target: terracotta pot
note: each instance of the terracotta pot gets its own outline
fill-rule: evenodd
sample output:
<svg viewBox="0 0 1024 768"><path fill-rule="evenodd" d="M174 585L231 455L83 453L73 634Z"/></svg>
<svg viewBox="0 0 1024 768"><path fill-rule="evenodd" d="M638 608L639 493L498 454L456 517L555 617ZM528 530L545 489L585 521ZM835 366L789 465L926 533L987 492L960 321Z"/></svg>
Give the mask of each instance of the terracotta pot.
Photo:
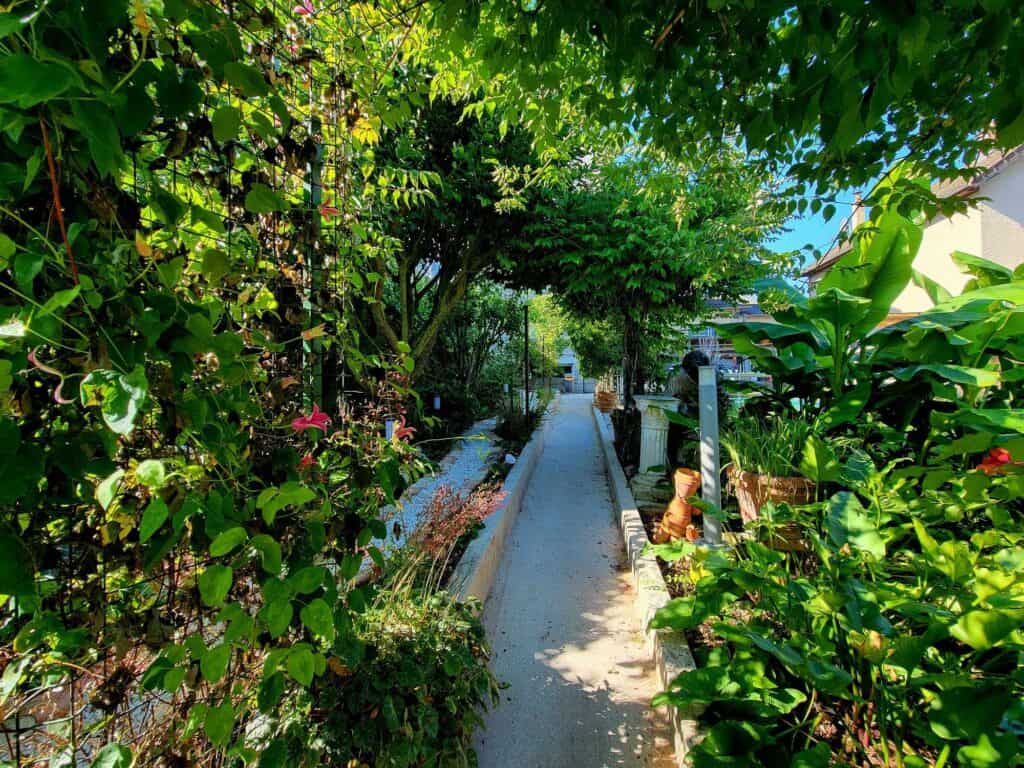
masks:
<svg viewBox="0 0 1024 768"><path fill-rule="evenodd" d="M616 408L617 402L617 395L613 392L603 391L595 392L595 404L602 413L608 413Z"/></svg>
<svg viewBox="0 0 1024 768"><path fill-rule="evenodd" d="M698 540L701 536L700 530L697 526L690 524L692 525L687 526L685 534L688 541L693 542Z"/></svg>
<svg viewBox="0 0 1024 768"><path fill-rule="evenodd" d="M679 468L674 471L673 478L677 498L684 499L696 495L701 486L701 476L699 472L695 470L687 468ZM696 514L700 514L698 509Z"/></svg>
<svg viewBox="0 0 1024 768"><path fill-rule="evenodd" d="M794 506L809 504L815 500L815 482L802 477L774 477L742 471L736 471L731 466L728 471L729 480L738 503L742 520L746 524L758 519L760 510L766 502L787 503ZM768 544L776 549L790 551L802 551L807 548L798 525L791 523L787 523L778 527L772 541Z"/></svg>
<svg viewBox="0 0 1024 768"><path fill-rule="evenodd" d="M654 543L664 543L668 541L685 537L688 528L692 527L692 521L695 508L677 496L670 501L666 509L659 526L654 535Z"/></svg>

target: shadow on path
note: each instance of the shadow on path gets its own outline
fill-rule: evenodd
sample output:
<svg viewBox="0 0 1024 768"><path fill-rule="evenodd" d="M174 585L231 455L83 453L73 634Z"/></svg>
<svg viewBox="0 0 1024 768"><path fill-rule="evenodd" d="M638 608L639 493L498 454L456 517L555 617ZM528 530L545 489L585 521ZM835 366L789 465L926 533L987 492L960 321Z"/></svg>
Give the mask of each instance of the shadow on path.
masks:
<svg viewBox="0 0 1024 768"><path fill-rule="evenodd" d="M650 708L650 700L659 689L652 659L645 653L634 607L634 596L604 474L590 410L590 396L564 396L547 438L544 453L532 479L483 616L494 651L493 669L500 679L510 684L499 707L487 716L487 727L476 742L481 768L609 768L621 766L667 768L673 764L668 718Z"/></svg>

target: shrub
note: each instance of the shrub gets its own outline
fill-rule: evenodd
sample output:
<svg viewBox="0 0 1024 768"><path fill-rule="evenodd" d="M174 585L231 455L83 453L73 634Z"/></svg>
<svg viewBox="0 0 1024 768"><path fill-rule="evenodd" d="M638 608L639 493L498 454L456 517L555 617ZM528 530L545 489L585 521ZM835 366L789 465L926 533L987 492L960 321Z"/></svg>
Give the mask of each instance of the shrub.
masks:
<svg viewBox="0 0 1024 768"><path fill-rule="evenodd" d="M357 640L341 657L331 659L329 675L316 690L317 708L323 712L322 735L330 765L366 764L375 768L409 766L461 767L477 765L470 744L475 729L482 724L481 710L498 704L499 685L487 665L490 654L481 624L472 605L460 604L443 592L429 595L408 590L382 594L378 603L354 620L354 634Z"/></svg>

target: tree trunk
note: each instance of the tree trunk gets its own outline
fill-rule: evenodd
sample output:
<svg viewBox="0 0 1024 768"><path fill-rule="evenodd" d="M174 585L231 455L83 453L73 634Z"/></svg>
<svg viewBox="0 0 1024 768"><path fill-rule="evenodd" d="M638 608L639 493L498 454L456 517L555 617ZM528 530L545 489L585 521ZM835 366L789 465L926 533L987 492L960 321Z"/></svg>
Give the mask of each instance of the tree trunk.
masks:
<svg viewBox="0 0 1024 768"><path fill-rule="evenodd" d="M624 318L623 345L624 356L623 361L623 402L625 410L632 410L635 406L634 396L640 393L639 389L642 385L642 373L640 369L640 336L639 323L627 313Z"/></svg>

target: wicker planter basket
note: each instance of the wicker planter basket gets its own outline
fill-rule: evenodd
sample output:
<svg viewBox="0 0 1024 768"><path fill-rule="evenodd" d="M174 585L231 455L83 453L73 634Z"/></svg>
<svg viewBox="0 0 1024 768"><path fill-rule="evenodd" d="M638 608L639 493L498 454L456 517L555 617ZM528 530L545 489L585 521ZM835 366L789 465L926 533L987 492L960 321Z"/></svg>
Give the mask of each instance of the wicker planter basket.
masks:
<svg viewBox="0 0 1024 768"><path fill-rule="evenodd" d="M729 480L738 502L741 517L745 525L758 519L761 507L767 502L787 503L793 506L808 504L814 501L816 485L813 481L800 477L772 477L744 471L736 471L731 466L728 471ZM787 523L778 527L772 540L767 544L775 549L786 551L806 551L806 543L803 539L799 526L793 523Z"/></svg>

